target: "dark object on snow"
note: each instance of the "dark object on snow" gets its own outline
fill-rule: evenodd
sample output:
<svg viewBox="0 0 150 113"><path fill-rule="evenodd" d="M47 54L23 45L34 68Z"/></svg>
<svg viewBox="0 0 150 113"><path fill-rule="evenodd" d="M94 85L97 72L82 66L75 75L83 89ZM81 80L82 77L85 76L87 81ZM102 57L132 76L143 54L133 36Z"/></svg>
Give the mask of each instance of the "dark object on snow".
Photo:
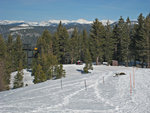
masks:
<svg viewBox="0 0 150 113"><path fill-rule="evenodd" d="M82 65L83 63L83 62L79 60L75 63L78 65Z"/></svg>
<svg viewBox="0 0 150 113"><path fill-rule="evenodd" d="M115 73L115 75L113 75L113 77L117 77L121 75L127 75L123 72L119 72L121 73Z"/></svg>

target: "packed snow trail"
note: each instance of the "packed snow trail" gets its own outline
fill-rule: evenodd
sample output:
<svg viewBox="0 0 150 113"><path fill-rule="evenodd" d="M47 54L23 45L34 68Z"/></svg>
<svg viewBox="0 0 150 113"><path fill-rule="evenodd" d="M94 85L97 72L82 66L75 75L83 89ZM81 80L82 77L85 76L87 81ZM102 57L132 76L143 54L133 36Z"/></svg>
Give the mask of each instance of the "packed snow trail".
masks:
<svg viewBox="0 0 150 113"><path fill-rule="evenodd" d="M8 91L0 92L0 113L142 113L140 112L146 113L150 113L150 106L149 108L150 102L150 69L143 69L135 68L135 87L132 91L132 96L130 96L130 87L129 74L133 75L133 71L133 68L122 67L104 66L93 66L94 70L87 74L81 74L81 70L83 69L83 65L64 65L66 72L66 77L62 79L62 90L60 85L61 79L55 80L50 80L43 83L38 83L40 84L33 85L26 87ZM117 78L112 76L119 72L123 72L127 75L118 76ZM84 81L86 80L87 85L87 89L86 91ZM103 76L104 78L104 84L103 81ZM132 81L133 77L132 75Z"/></svg>

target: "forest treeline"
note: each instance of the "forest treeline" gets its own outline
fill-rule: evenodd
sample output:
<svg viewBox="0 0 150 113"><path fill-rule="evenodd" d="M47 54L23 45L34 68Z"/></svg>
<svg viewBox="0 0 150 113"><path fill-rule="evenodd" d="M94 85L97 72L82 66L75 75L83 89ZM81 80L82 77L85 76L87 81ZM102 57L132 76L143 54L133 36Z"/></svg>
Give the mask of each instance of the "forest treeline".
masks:
<svg viewBox="0 0 150 113"><path fill-rule="evenodd" d="M150 66L149 64L150 60L150 13L145 17L141 14L137 18L138 24L131 24L129 17L125 20L121 17L118 21L118 23L111 27L108 20L106 27L97 19L94 20L91 26L90 33L85 30L79 33L77 28L75 28L71 35L68 34L67 29L63 26L61 22L59 24L55 33L51 34L48 30L45 30L42 35L38 38L36 46L37 50L34 54L34 57L32 61L32 74L35 78L33 83L37 83L45 81L49 79L55 79L65 77L65 72L62 64L72 64L79 60L80 60L87 64L83 71L86 71L91 68L92 62L98 64L101 62L107 62L111 65L112 60L117 60L121 64L127 66L131 63L135 66L138 64L142 67L146 66ZM19 75L23 75L22 74L21 70L27 66L26 58L27 58L26 54L22 48L22 42L19 35L15 41L12 40L12 36L10 34L7 41L4 41L3 37L0 34L0 90L4 89L8 89L9 81L11 72L18 70L18 75L18 79L16 75L15 87L18 87L18 83L21 88L22 83L17 82L22 80L22 79Z"/></svg>

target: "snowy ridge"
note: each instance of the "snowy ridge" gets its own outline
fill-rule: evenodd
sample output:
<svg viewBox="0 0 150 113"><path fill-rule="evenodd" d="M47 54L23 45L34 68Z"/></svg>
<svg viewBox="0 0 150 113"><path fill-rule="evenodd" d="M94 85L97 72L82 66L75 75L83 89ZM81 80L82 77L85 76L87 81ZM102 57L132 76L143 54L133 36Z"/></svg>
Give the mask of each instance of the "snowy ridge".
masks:
<svg viewBox="0 0 150 113"><path fill-rule="evenodd" d="M4 20L0 20L0 25L7 25L17 23L24 23L24 21L14 21Z"/></svg>
<svg viewBox="0 0 150 113"><path fill-rule="evenodd" d="M93 22L94 21L90 21L83 19L80 19L76 20L52 20L37 22L32 22L18 21L14 21L4 20L0 20L0 25L5 25L18 24L22 24L18 26L49 26L55 24L59 24L60 22L60 21L64 24L69 24L73 23L80 24L92 24ZM110 20L99 20L104 24L102 25L106 25L107 21L109 21L109 24L111 24L115 21Z"/></svg>

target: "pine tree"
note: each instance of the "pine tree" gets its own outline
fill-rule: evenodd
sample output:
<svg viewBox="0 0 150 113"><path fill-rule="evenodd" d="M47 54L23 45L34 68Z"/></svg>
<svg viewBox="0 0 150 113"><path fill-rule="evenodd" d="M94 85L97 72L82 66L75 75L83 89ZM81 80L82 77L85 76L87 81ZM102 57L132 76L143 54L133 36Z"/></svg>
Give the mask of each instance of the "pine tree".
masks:
<svg viewBox="0 0 150 113"><path fill-rule="evenodd" d="M124 22L124 20L121 16L118 23L119 24L115 26L113 30L113 37L115 41L115 48L114 55L114 59L120 61L118 62L122 63L126 62L126 66L128 63L129 54L130 38L130 27L131 27L129 18L128 17L127 22Z"/></svg>
<svg viewBox="0 0 150 113"><path fill-rule="evenodd" d="M7 47L7 52L11 55L13 48L13 39L11 35L8 36Z"/></svg>
<svg viewBox="0 0 150 113"><path fill-rule="evenodd" d="M137 60L142 62L142 68L144 64L144 63L146 60L146 53L147 55L146 51L147 53L146 48L147 48L146 45L146 38L145 33L144 22L144 18L142 14L140 14L138 18L138 23L136 31L136 36L135 34L136 42L135 41L136 49L136 53L137 51L136 58Z"/></svg>
<svg viewBox="0 0 150 113"><path fill-rule="evenodd" d="M7 86L10 84L7 84L6 79L6 71L4 59L2 60L0 57L0 91L2 91L10 88Z"/></svg>
<svg viewBox="0 0 150 113"><path fill-rule="evenodd" d="M59 56L59 40L57 32L55 32L53 38L53 44L52 44L54 56L55 54L58 58Z"/></svg>
<svg viewBox="0 0 150 113"><path fill-rule="evenodd" d="M89 40L88 35L86 30L85 29L82 31L81 40L81 61L85 62L85 53L86 49L89 49Z"/></svg>
<svg viewBox="0 0 150 113"><path fill-rule="evenodd" d="M103 48L104 54L103 58L105 62L106 61L110 64L111 63L113 54L114 46L113 34L110 24L109 26L109 21L108 21L106 26L105 29L105 34Z"/></svg>
<svg viewBox="0 0 150 113"><path fill-rule="evenodd" d="M14 89L17 88L23 87L23 65L21 60L20 59L19 64L18 71L16 76L15 77L13 89L14 87Z"/></svg>
<svg viewBox="0 0 150 113"><path fill-rule="evenodd" d="M6 54L6 50L7 50L6 44L1 34L0 37L0 58L5 58Z"/></svg>
<svg viewBox="0 0 150 113"><path fill-rule="evenodd" d="M43 32L41 37L38 39L37 43L37 47L40 51L43 47L44 53L53 53L52 44L52 38L51 34L48 30L44 30L44 32Z"/></svg>
<svg viewBox="0 0 150 113"><path fill-rule="evenodd" d="M60 65L55 67L56 69L55 68L56 74L56 79L63 78L61 77L65 77L65 70L63 70L63 65L61 63Z"/></svg>
<svg viewBox="0 0 150 113"><path fill-rule="evenodd" d="M45 75L43 70L42 69L41 65L39 64L38 64L35 71L34 76L35 77L33 82L36 84L37 83L43 82L46 81L46 75Z"/></svg>
<svg viewBox="0 0 150 113"><path fill-rule="evenodd" d="M69 44L71 44L69 46L70 50L71 62L71 64L79 59L79 50L78 52L79 48L79 43L78 45L79 41L78 43L79 39L78 41L79 36L78 33L77 28L74 28L74 30L71 37Z"/></svg>
<svg viewBox="0 0 150 113"><path fill-rule="evenodd" d="M118 30L119 38L118 36L119 41L118 45L117 49L118 47L118 60L119 62L123 62L124 60L124 54L123 49L124 49L126 45L124 43L124 39L126 38L125 35L125 23L123 18L121 17L120 17L118 25Z"/></svg>
<svg viewBox="0 0 150 113"><path fill-rule="evenodd" d="M23 47L21 39L19 35L18 35L16 40L14 44L14 48L12 53L13 55L13 65L15 68L16 70L19 66L19 61L22 60L23 64L27 64L26 63L25 53L23 51Z"/></svg>
<svg viewBox="0 0 150 113"><path fill-rule="evenodd" d="M103 48L102 44L103 46L104 31L105 31L104 27L101 22L100 23L98 19L95 19L95 20L92 25L90 33L90 51L94 61L95 58L96 64L98 64L100 58L101 62L102 60L103 52Z"/></svg>
<svg viewBox="0 0 150 113"><path fill-rule="evenodd" d="M87 48L85 51L85 67L83 69L84 72L87 73L88 73L89 68L90 69L93 70L92 63L92 61L89 50Z"/></svg>
<svg viewBox="0 0 150 113"><path fill-rule="evenodd" d="M1 71L0 75L1 73L1 82L3 82L3 86L5 86L1 89L6 90L4 89L9 89L10 74L10 71L12 70L9 70L11 65L11 62L8 61L10 61L9 58L7 51L7 47L5 42L1 34L0 37L0 62L1 64L0 65L2 66L0 71Z"/></svg>
<svg viewBox="0 0 150 113"><path fill-rule="evenodd" d="M144 25L145 30L146 44L145 50L146 48L146 52L147 56L146 54L147 59L146 62L147 62L149 69L150 67L150 14L146 16L148 17L145 18L145 25L144 23L145 27Z"/></svg>
<svg viewBox="0 0 150 113"><path fill-rule="evenodd" d="M51 79L54 77L56 77L55 71L55 67L58 67L58 63L57 58L55 55L55 54L59 56L60 52L59 43L59 39L57 40L53 39L53 41L50 34L47 30L43 32L42 36L38 39L37 43L38 53L39 51L38 56L38 57L33 60L33 62L32 69L33 67L32 75L35 76L35 81L34 79L35 83L36 83ZM42 75L44 78L44 80L38 80L39 77L37 75L38 71L37 73L37 69L38 65L40 69L41 66L41 71ZM56 38L58 38L58 34L56 32L55 34Z"/></svg>
<svg viewBox="0 0 150 113"><path fill-rule="evenodd" d="M128 66L129 56L130 50L129 49L131 41L129 40L131 40L130 35L131 27L131 23L129 17L128 17L124 26L124 29L123 29L125 33L124 35L125 35L122 40L123 40L122 44L123 46L121 52L122 50L123 57L123 61L125 61L126 65L127 66Z"/></svg>
<svg viewBox="0 0 150 113"><path fill-rule="evenodd" d="M67 62L66 57L67 53L67 49L69 49L68 46L68 41L69 35L65 27L64 28L61 22L60 22L57 29L56 33L57 35L55 36L58 36L57 44L59 48L57 49L59 50L57 54L58 59L60 63L66 63Z"/></svg>
<svg viewBox="0 0 150 113"><path fill-rule="evenodd" d="M130 38L131 36L130 49L130 60L133 61L134 61L134 66L136 66L137 55L138 53L137 54L138 51L136 49L136 40L137 36L136 38L136 33L138 25L136 24L132 26L134 27L132 28Z"/></svg>
<svg viewBox="0 0 150 113"><path fill-rule="evenodd" d="M6 44L7 46L7 52L6 57L7 61L6 59L7 67L8 74L9 74L13 71L17 69L14 69L13 64L13 60L14 56L13 55L14 49L13 44L13 40L11 35L9 35L8 38L8 40Z"/></svg>

